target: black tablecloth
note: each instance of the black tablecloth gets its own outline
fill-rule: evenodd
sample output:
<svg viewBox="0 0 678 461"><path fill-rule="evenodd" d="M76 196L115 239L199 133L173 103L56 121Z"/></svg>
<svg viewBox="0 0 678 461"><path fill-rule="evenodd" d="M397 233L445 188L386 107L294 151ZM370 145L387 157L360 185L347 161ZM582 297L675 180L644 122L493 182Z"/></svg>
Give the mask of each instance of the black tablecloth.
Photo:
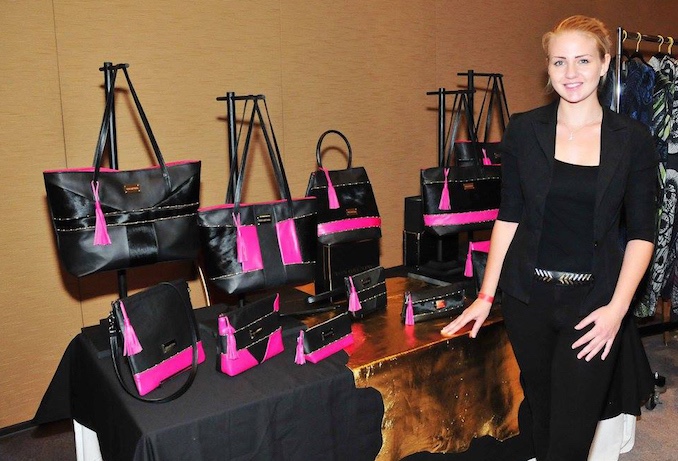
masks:
<svg viewBox="0 0 678 461"><path fill-rule="evenodd" d="M216 348L214 339L209 333L201 332L206 358L200 366L195 381L186 394L174 401L162 404L140 402L125 394L115 376L108 350L105 330L100 326L86 328L71 341L33 420L38 424L69 418L74 419L97 433L102 455L105 460L272 460L373 460L381 447L381 426L384 410L381 395L374 389L356 389L352 372L346 367L347 355L341 352L317 364L295 365L294 358L297 327L291 325L284 339L285 352L234 378L216 371ZM195 310L198 321L216 318L218 306ZM180 386L185 378L184 374L164 384L156 393L170 392Z"/></svg>

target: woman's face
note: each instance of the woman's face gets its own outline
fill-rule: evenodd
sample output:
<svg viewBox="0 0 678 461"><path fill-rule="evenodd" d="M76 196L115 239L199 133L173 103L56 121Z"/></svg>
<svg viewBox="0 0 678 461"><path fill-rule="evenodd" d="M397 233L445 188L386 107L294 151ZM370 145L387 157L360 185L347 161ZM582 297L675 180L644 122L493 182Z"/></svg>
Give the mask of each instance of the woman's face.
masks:
<svg viewBox="0 0 678 461"><path fill-rule="evenodd" d="M549 55L548 60L548 74L554 90L566 101L572 103L577 103L593 98L597 99L597 91L600 79L608 70L610 59L609 53L601 60L596 40L582 32L574 31L568 31L556 34L551 38L548 48Z"/></svg>

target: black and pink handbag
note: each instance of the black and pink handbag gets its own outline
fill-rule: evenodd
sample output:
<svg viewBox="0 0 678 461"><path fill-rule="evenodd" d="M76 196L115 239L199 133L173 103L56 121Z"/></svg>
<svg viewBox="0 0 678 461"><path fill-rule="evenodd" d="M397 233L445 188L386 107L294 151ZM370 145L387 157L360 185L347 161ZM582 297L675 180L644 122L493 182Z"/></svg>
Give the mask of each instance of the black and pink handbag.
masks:
<svg viewBox="0 0 678 461"><path fill-rule="evenodd" d="M358 241L370 239L377 239L381 237L381 220L372 186L364 167L352 167L352 150L348 140L344 134L336 130L327 130L320 137L317 143L316 150L317 171L311 173L307 189L306 196L316 197L317 201L318 218L317 239L322 244L333 244ZM336 134L343 140L348 150L347 168L339 170L328 170L322 166L322 147L323 141L328 134Z"/></svg>
<svg viewBox="0 0 678 461"><path fill-rule="evenodd" d="M295 357L295 364L302 365L307 362L316 363L329 357L350 346L354 343L354 338L352 332L352 322L351 318L347 312L343 312L308 328L299 332Z"/></svg>
<svg viewBox="0 0 678 461"><path fill-rule="evenodd" d="M234 376L254 367L284 351L282 335L282 328L279 313L279 295L275 294L218 315L218 369L227 375Z"/></svg>
<svg viewBox="0 0 678 461"><path fill-rule="evenodd" d="M114 368L117 376L125 391L132 396L140 400L157 403L173 400L185 392L194 380L198 364L206 360L190 300L187 283L183 279L171 282L164 282L142 291L114 301L109 319L109 336ZM173 394L165 397L151 398L142 397L160 386L165 381L190 368L191 372L183 386ZM138 395L129 389L121 375L120 363L123 357L127 359Z"/></svg>

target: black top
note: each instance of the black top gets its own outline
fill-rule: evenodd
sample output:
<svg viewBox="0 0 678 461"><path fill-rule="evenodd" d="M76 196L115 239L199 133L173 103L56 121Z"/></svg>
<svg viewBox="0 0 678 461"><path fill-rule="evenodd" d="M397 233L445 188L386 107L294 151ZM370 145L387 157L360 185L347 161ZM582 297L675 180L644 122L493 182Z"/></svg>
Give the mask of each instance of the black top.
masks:
<svg viewBox="0 0 678 461"><path fill-rule="evenodd" d="M539 245L537 267L544 269L584 273L590 273L592 269L593 247L594 240L593 235L595 196L598 167L577 165L555 160L553 178L546 200L542 233Z"/></svg>

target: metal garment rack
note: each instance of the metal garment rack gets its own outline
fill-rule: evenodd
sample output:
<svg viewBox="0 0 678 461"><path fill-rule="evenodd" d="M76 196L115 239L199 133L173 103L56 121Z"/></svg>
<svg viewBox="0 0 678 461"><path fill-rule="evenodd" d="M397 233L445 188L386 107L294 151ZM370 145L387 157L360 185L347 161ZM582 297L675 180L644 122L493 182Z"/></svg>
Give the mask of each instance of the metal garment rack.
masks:
<svg viewBox="0 0 678 461"><path fill-rule="evenodd" d="M668 47L668 54L671 54L671 48L674 43L674 38L670 36L655 35L643 34L639 32L631 32L619 26L617 29L616 57L615 62L615 80L614 93L613 110L618 112L620 107L621 93L621 64L625 40L636 40L636 52L639 52L639 47L642 42L655 43L659 44L659 48L666 43Z"/></svg>
<svg viewBox="0 0 678 461"><path fill-rule="evenodd" d="M640 52L640 45L642 42L659 44L659 51L664 43L668 45L667 54L671 55L671 48L674 43L674 38L670 36L644 34L639 32L630 32L618 26L616 40L615 77L613 99L613 110L619 113L621 98L621 87L622 59L624 51L624 44L627 40L631 40L635 41L635 51ZM670 305L665 301L661 301L662 319L659 330L663 335L663 341L665 345L668 343L668 330L675 328L678 324L670 322ZM642 328L654 331L657 325L650 325Z"/></svg>

